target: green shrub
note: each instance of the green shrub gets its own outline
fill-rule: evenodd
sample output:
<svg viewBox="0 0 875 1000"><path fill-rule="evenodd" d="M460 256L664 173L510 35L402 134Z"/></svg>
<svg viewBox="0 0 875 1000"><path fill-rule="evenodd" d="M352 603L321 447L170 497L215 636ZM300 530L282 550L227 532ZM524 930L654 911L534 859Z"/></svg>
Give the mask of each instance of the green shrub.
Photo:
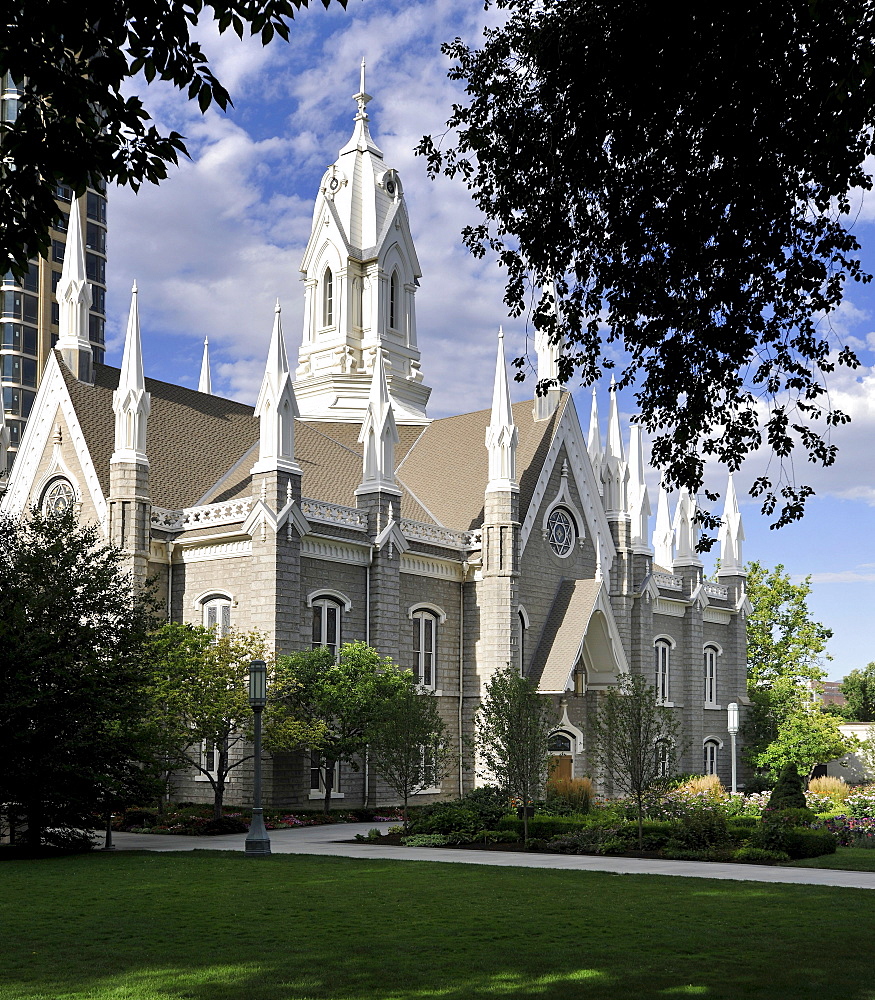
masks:
<svg viewBox="0 0 875 1000"><path fill-rule="evenodd" d="M729 838L726 817L722 812L703 808L701 809L691 809L683 819L672 824L672 847L689 850L698 851L725 844Z"/></svg>
<svg viewBox="0 0 875 1000"><path fill-rule="evenodd" d="M509 830L482 830L478 836L478 840L482 840L485 843L514 843L518 842L518 838L514 832Z"/></svg>
<svg viewBox="0 0 875 1000"><path fill-rule="evenodd" d="M401 839L404 846L417 847L434 847L445 846L451 843L451 838L447 836L439 834L415 834Z"/></svg>
<svg viewBox="0 0 875 1000"><path fill-rule="evenodd" d="M481 827L490 829L494 828L509 809L509 796L502 790L493 786L484 786L473 789L466 793L458 803L476 814L479 818Z"/></svg>
<svg viewBox="0 0 875 1000"><path fill-rule="evenodd" d="M816 821L816 815L810 808L789 808L775 809L767 808L763 813L761 820L764 824L780 825L787 827L808 826Z"/></svg>
<svg viewBox="0 0 875 1000"><path fill-rule="evenodd" d="M771 850L756 847L744 846L733 852L732 858L734 861L747 862L771 862L778 863L790 860L789 854L785 851Z"/></svg>
<svg viewBox="0 0 875 1000"><path fill-rule="evenodd" d="M771 851L784 851L793 859L815 857L835 853L837 844L836 836L826 830L813 830L806 828L763 823L750 838L749 844L750 848L760 848Z"/></svg>
<svg viewBox="0 0 875 1000"><path fill-rule="evenodd" d="M803 782L794 763L788 763L782 770L774 789L771 794L767 808L774 810L781 810L791 808L806 808L806 801Z"/></svg>
<svg viewBox="0 0 875 1000"><path fill-rule="evenodd" d="M627 848L627 841L622 837L617 829L613 829L607 826L595 824L552 837L549 846L553 849L565 854L593 854L600 855L621 852Z"/></svg>
<svg viewBox="0 0 875 1000"><path fill-rule="evenodd" d="M226 816L219 819L210 819L196 832L200 834L209 835L214 835L244 833L248 832L249 828L249 823L239 817L234 817Z"/></svg>
<svg viewBox="0 0 875 1000"><path fill-rule="evenodd" d="M529 818L528 825L529 837L547 840L559 834L572 831L588 825L586 816L552 816L536 815ZM512 831L521 841L524 832L522 820L514 816L504 816L497 825L497 829Z"/></svg>
<svg viewBox="0 0 875 1000"><path fill-rule="evenodd" d="M467 808L458 801L440 802L424 808L420 814L411 825L411 833L416 834L435 834L461 836L473 840L484 825L479 815L471 809Z"/></svg>
<svg viewBox="0 0 875 1000"><path fill-rule="evenodd" d="M151 809L133 808L129 808L124 811L121 824L121 828L126 830L132 827L148 827L155 824L157 817L156 811Z"/></svg>

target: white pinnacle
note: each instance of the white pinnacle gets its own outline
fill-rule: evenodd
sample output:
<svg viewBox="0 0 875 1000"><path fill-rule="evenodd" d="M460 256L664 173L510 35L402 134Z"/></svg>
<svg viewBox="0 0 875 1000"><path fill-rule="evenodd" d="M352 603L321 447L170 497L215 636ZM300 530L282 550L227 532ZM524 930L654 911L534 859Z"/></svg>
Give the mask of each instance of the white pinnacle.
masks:
<svg viewBox="0 0 875 1000"><path fill-rule="evenodd" d="M673 545L674 535L670 517L668 495L663 483L660 483L656 518L652 542L652 546L654 550L654 561L655 565L665 570L672 570L674 559Z"/></svg>
<svg viewBox="0 0 875 1000"><path fill-rule="evenodd" d="M208 337L204 337L204 347L198 387L198 391L208 394L212 394L211 383L211 377L209 353L208 341Z"/></svg>
<svg viewBox="0 0 875 1000"><path fill-rule="evenodd" d="M113 394L113 407L115 415L115 448L110 462L132 462L148 464L146 453L146 438L147 422L150 411L150 395L145 389L138 303L138 288L134 281L118 387Z"/></svg>
<svg viewBox="0 0 875 1000"><path fill-rule="evenodd" d="M720 568L717 576L736 576L744 574L742 551L742 544L745 536L735 488L733 474L729 472L724 508L718 536L721 548Z"/></svg>
<svg viewBox="0 0 875 1000"><path fill-rule="evenodd" d="M701 562L696 549L699 531L695 521L696 507L696 501L686 488L681 487L673 524L676 544L675 566L700 566Z"/></svg>
<svg viewBox="0 0 875 1000"><path fill-rule="evenodd" d="M252 469L253 473L270 472L281 470L294 473L301 471L294 458L294 445L295 419L298 415L298 408L292 384L282 328L280 303L278 299L275 306L275 315L265 369L254 413L260 419L259 450L259 460Z"/></svg>
<svg viewBox="0 0 875 1000"><path fill-rule="evenodd" d="M519 487L516 478L516 450L518 439L518 433L513 417L505 354L503 329L499 327L498 343L492 405L490 421L486 431L485 442L489 455L489 477L486 492L517 491Z"/></svg>
<svg viewBox="0 0 875 1000"><path fill-rule="evenodd" d="M79 200L73 196L68 223L68 233L61 276L55 292L59 308L59 336L56 347L61 353L67 367L78 377L84 376L90 382L92 352L89 337L89 310L92 300L91 286L87 279L84 246L82 238Z"/></svg>
<svg viewBox="0 0 875 1000"><path fill-rule="evenodd" d="M395 481L394 446L400 441L389 391L382 349L377 348L367 409L358 440L363 446L363 475L362 482L356 491L357 494L381 491L399 493Z"/></svg>
<svg viewBox="0 0 875 1000"><path fill-rule="evenodd" d="M138 292L136 281L134 281L121 368L118 392L133 390L140 391L145 389L138 305Z"/></svg>
<svg viewBox="0 0 875 1000"><path fill-rule="evenodd" d="M599 477L602 452L596 386L592 387L592 395L590 419L587 442L587 450L597 478Z"/></svg>
<svg viewBox="0 0 875 1000"><path fill-rule="evenodd" d="M629 484L628 491L633 549L649 549L647 537L648 533L649 516L652 512L645 477L645 470L642 429L641 423L631 423L630 432Z"/></svg>

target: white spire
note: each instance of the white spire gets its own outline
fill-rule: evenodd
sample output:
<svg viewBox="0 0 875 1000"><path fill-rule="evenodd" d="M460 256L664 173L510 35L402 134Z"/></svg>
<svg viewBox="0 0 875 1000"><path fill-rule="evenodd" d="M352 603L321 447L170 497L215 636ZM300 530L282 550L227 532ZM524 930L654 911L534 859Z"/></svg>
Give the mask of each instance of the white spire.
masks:
<svg viewBox="0 0 875 1000"><path fill-rule="evenodd" d="M610 403L607 445L602 466L602 479L604 486L604 505L606 513L614 516L626 513L628 504L628 492L627 487L629 474L624 452L617 401L616 383L612 374L611 380Z"/></svg>
<svg viewBox="0 0 875 1000"><path fill-rule="evenodd" d="M198 391L208 394L212 394L211 383L211 378L209 354L208 343L208 337L204 338L204 347L198 387Z"/></svg>
<svg viewBox="0 0 875 1000"><path fill-rule="evenodd" d="M628 486L629 510L631 525L632 545L635 550L649 552L648 537L649 517L652 512L645 477L645 471L642 430L641 423L631 423L630 432L629 482Z"/></svg>
<svg viewBox="0 0 875 1000"><path fill-rule="evenodd" d="M596 479L600 481L600 472L602 456L600 429L596 387L592 387L592 395L590 419L587 442L587 449L593 469L596 475Z"/></svg>
<svg viewBox="0 0 875 1000"><path fill-rule="evenodd" d="M260 419L259 458L251 473L273 472L279 470L300 474L301 470L294 458L294 445L295 419L299 414L292 383L282 329L280 301L276 301L275 316L265 370L254 413Z"/></svg>
<svg viewBox="0 0 875 1000"><path fill-rule="evenodd" d="M83 381L92 382L92 351L89 338L89 311L92 299L91 284L87 281L84 244L82 237L79 201L74 195L71 205L62 273L55 293L59 306L59 338L56 346L73 375Z"/></svg>
<svg viewBox="0 0 875 1000"><path fill-rule="evenodd" d="M535 346L537 357L537 383L547 380L555 384L543 395L536 394L534 409L535 420L543 420L549 418L555 411L559 403L561 394L558 359L562 351L563 341L551 342L549 332L538 329L535 334ZM545 287L544 292L552 294L554 303L554 315L556 311L556 295L555 288Z"/></svg>
<svg viewBox="0 0 875 1000"><path fill-rule="evenodd" d="M696 501L686 488L681 487L673 524L675 537L676 551L674 566L702 566L696 547L698 540L699 529L694 519L696 511Z"/></svg>
<svg viewBox="0 0 875 1000"><path fill-rule="evenodd" d="M353 134L349 141L341 150L341 154L355 150L363 151L367 150L382 158L382 152L373 140L369 132L369 117L366 111L367 104L373 99L365 90L365 60L363 56L360 68L360 90L352 97L356 102L358 110L354 120L355 124Z"/></svg>
<svg viewBox="0 0 875 1000"><path fill-rule="evenodd" d="M489 453L489 479L485 492L510 491L518 491L519 487L516 478L516 451L518 439L518 432L513 419L505 356L503 328L499 328L498 345L491 415L489 424L486 431L485 444Z"/></svg>
<svg viewBox="0 0 875 1000"><path fill-rule="evenodd" d="M138 289L135 281L132 288L132 296L118 387L113 394L113 407L115 415L115 446L111 462L133 462L149 465L146 453L146 439L147 423L150 410L150 395L145 389L138 307Z"/></svg>
<svg viewBox="0 0 875 1000"><path fill-rule="evenodd" d="M719 576L740 576L745 574L743 565L742 546L745 536L734 484L733 473L729 473L723 514L718 536L721 548Z"/></svg>
<svg viewBox="0 0 875 1000"><path fill-rule="evenodd" d="M363 446L363 475L362 482L355 492L359 494L380 491L400 494L395 481L394 445L399 441L392 402L389 392L382 350L378 349L373 372L367 409L358 440Z"/></svg>
<svg viewBox="0 0 875 1000"><path fill-rule="evenodd" d="M660 482L657 511L654 532L652 538L652 546L654 550L654 561L655 565L671 572L674 562L674 553L673 549L674 535L670 516L668 496L664 484Z"/></svg>

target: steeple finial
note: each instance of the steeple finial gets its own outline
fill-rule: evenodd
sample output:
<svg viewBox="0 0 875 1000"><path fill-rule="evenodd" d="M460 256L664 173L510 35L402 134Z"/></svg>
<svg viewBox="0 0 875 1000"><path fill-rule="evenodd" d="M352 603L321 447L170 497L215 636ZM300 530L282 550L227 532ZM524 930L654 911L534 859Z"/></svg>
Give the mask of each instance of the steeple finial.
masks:
<svg viewBox="0 0 875 1000"><path fill-rule="evenodd" d="M251 473L273 472L279 470L300 474L301 470L294 458L294 447L295 419L298 415L298 408L292 384L282 328L280 303L277 299L271 338L264 373L254 414L260 421L259 458Z"/></svg>
<svg viewBox="0 0 875 1000"><path fill-rule="evenodd" d="M357 112L354 118L355 125L352 137L340 151L340 155L358 150L362 152L368 151L382 159L383 153L373 140L369 131L369 117L366 108L372 97L365 90L365 61L363 57L360 70L360 90L352 96L357 105Z"/></svg>
<svg viewBox="0 0 875 1000"><path fill-rule="evenodd" d="M632 542L633 550L651 552L648 542L649 517L652 512L645 477L642 425L636 422L631 424L630 434L629 482L628 489Z"/></svg>
<svg viewBox="0 0 875 1000"><path fill-rule="evenodd" d="M699 529L695 521L696 505L695 497L690 494L686 487L681 487L673 524L675 536L676 550L674 565L678 567L685 566L702 566L696 547L698 542Z"/></svg>
<svg viewBox="0 0 875 1000"><path fill-rule="evenodd" d="M719 576L745 576L742 553L742 543L745 537L743 525L736 494L733 473L729 473L723 514L718 536L721 548Z"/></svg>
<svg viewBox="0 0 875 1000"><path fill-rule="evenodd" d="M198 391L208 394L212 394L211 383L211 377L209 353L208 341L208 337L205 336L203 347L203 354L198 387Z"/></svg>
<svg viewBox="0 0 875 1000"><path fill-rule="evenodd" d="M489 424L486 431L485 443L489 453L489 477L486 492L507 491L518 491L519 487L516 478L516 450L518 439L518 433L513 417L505 354L503 328L499 327L498 344L491 414Z"/></svg>
<svg viewBox="0 0 875 1000"><path fill-rule="evenodd" d="M655 565L665 570L671 571L674 563L674 533L670 517L668 495L663 482L660 482L657 510L654 532L652 538L652 546L654 550L654 561Z"/></svg>
<svg viewBox="0 0 875 1000"><path fill-rule="evenodd" d="M604 486L604 503L606 514L615 515L626 514L628 504L627 487L629 475L624 452L620 423L615 379L612 374L611 380L609 418L607 444L602 467L602 479Z"/></svg>
<svg viewBox="0 0 875 1000"><path fill-rule="evenodd" d="M150 395L145 389L138 305L138 288L134 280L118 387L113 394L113 407L115 414L115 446L111 462L133 462L148 465L146 453L146 438L147 422L150 411Z"/></svg>
<svg viewBox="0 0 875 1000"><path fill-rule="evenodd" d="M590 420L587 441L587 450L598 481L600 477L600 468L602 456L599 418L596 386L592 386L592 394Z"/></svg>
<svg viewBox="0 0 875 1000"><path fill-rule="evenodd" d="M56 346L69 370L81 381L93 382L93 359L89 336L89 311L92 300L91 286L87 279L79 200L73 196L68 223L68 232L61 275L55 292L59 307L59 337Z"/></svg>
<svg viewBox="0 0 875 1000"><path fill-rule="evenodd" d="M392 402L389 392L382 349L377 348L367 409L358 439L363 445L363 479L355 494L370 493L379 491L400 494L395 481L394 447L399 441Z"/></svg>

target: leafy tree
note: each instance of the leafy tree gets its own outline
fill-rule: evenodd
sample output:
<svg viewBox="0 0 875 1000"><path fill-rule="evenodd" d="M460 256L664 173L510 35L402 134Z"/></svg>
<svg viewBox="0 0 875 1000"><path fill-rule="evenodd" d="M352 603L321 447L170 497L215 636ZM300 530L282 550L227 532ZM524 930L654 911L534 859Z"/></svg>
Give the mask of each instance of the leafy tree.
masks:
<svg viewBox="0 0 875 1000"><path fill-rule="evenodd" d="M148 784L152 733L143 720L149 713L148 673L142 653L154 624L149 596L134 596L129 577L122 571L120 551L104 543L98 527L79 525L71 512L48 515L35 508L23 517L0 516L0 760L0 800L25 813L29 846L81 840L76 831L90 828L95 814L128 794L140 794Z"/></svg>
<svg viewBox="0 0 875 1000"><path fill-rule="evenodd" d="M56 184L68 185L81 195L87 185L111 180L137 189L143 181L159 183L180 154L187 155L183 137L176 132L160 133L137 96L124 96L129 79L142 71L147 81L163 80L196 99L203 113L214 103L224 111L232 100L212 72L199 43L191 38L192 28L209 20L222 32L231 28L242 38L246 30L268 44L275 34L288 40L289 22L309 0L82 0L74 5L62 0L9 0L4 18L4 38L0 52L0 76L8 74L21 88L17 119L0 123L0 149L5 167L0 193L1 254L20 274L32 254L47 252L49 226L59 219L54 197Z"/></svg>
<svg viewBox="0 0 875 1000"><path fill-rule="evenodd" d="M495 672L486 686L485 696L476 716L476 747L478 759L486 776L507 794L520 800L525 807L537 797L546 780L549 757L548 740L557 723L555 712L548 699L538 694L534 684L509 665ZM528 841L528 808L523 808L524 828L524 841Z"/></svg>
<svg viewBox="0 0 875 1000"><path fill-rule="evenodd" d="M566 382L577 368L585 385L619 363L618 387L635 384L643 423L655 435L653 455L669 484L700 491L706 457L713 455L733 469L765 439L779 459L780 476L758 478L752 490L779 526L802 516L810 488L792 481L790 456L797 445L824 466L836 459L829 429L850 419L829 403L823 379L837 365L858 366L852 350L830 339L821 318L839 308L848 278L867 283L852 225L856 203L873 182L864 164L875 135L871 42L875 29L875 8L864 0L777 0L739 10L737 4L685 2L670 9L652 0L630 6L609 0L494 0L503 17L476 49L458 38L442 47L453 63L448 76L464 83L466 99L454 107L441 141L425 136L418 147L434 177L439 171L464 179L485 221L464 228L463 239L477 257L491 249L508 272L505 300L513 314L531 313L534 325L564 344L559 377Z"/></svg>
<svg viewBox="0 0 875 1000"><path fill-rule="evenodd" d="M846 699L846 716L850 721L865 722L875 722L875 662L870 662L865 668L852 670L842 681L840 688Z"/></svg>
<svg viewBox="0 0 875 1000"><path fill-rule="evenodd" d="M786 720L807 711L825 675L822 664L832 631L812 619L807 602L811 589L809 579L795 585L781 564L770 571L758 562L747 564L747 594L753 608L747 622L748 666L748 694L752 703L745 726L745 755L753 764L778 735L779 729Z"/></svg>
<svg viewBox="0 0 875 1000"><path fill-rule="evenodd" d="M360 642L342 645L337 663L329 649L323 648L302 651L278 658L265 721L264 744L273 754L306 748L319 753L325 773L324 812L329 813L336 764L343 761L357 771L359 757L364 753L382 710L409 682L409 676L372 648Z"/></svg>
<svg viewBox="0 0 875 1000"><path fill-rule="evenodd" d="M397 689L379 708L371 730L368 748L369 760L373 768L400 797L403 805L403 822L406 831L408 824L408 798L424 789L440 784L455 759L451 739L438 708L438 699L433 693L419 690L413 676L407 673L405 684Z"/></svg>
<svg viewBox="0 0 875 1000"><path fill-rule="evenodd" d="M615 787L634 799L637 815L639 848L643 848L643 820L645 799L652 790L662 788L675 770L678 757L682 750L680 723L672 711L659 702L656 690L641 675L627 675L621 681L619 687L608 691L594 718L592 732L591 762Z"/></svg>
<svg viewBox="0 0 875 1000"><path fill-rule="evenodd" d="M875 776L875 726L870 726L866 732L866 739L862 741L856 751L857 755L863 764L865 775L871 781Z"/></svg>
<svg viewBox="0 0 875 1000"><path fill-rule="evenodd" d="M248 673L251 660L265 657L265 637L257 632L217 635L212 629L168 622L154 636L151 645L151 660L154 673L153 703L161 736L159 745L171 770L192 767L208 779L214 794L214 818L221 819L223 812L223 801L228 778L232 771L251 760L252 712L248 700Z"/></svg>
<svg viewBox="0 0 875 1000"><path fill-rule="evenodd" d="M809 777L815 765L827 763L844 755L855 748L857 740L844 738L839 729L840 721L833 716L820 712L814 705L795 711L782 720L775 738L753 759L758 767L777 773L791 764Z"/></svg>

